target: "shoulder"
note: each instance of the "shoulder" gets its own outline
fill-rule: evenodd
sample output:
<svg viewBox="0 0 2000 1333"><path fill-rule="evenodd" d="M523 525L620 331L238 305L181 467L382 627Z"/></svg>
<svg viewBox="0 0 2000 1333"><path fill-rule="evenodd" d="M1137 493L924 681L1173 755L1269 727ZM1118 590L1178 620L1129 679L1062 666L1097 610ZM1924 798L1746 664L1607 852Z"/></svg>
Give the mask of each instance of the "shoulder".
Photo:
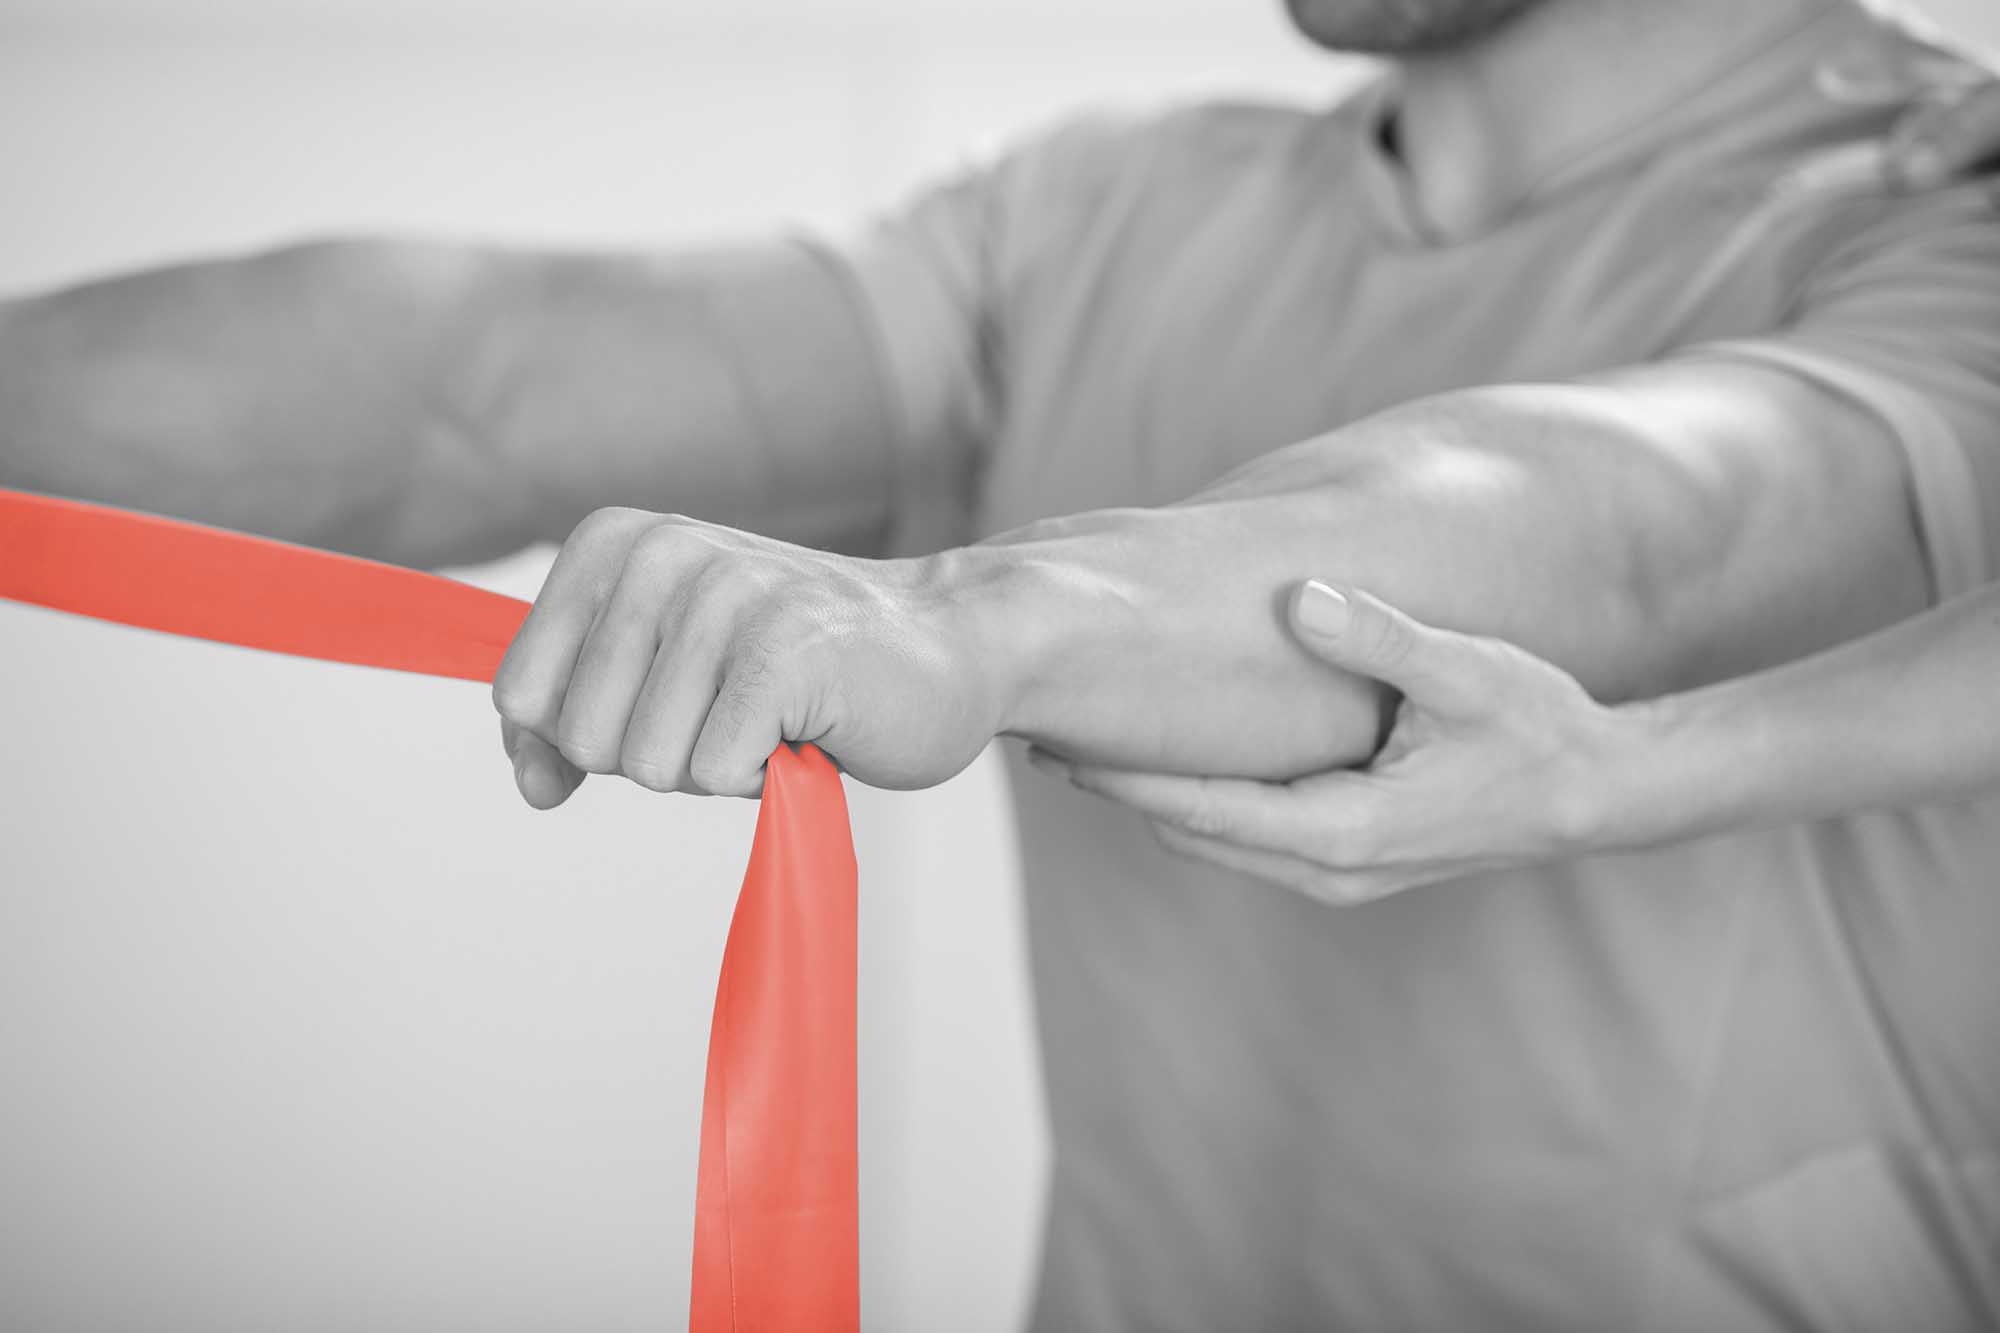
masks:
<svg viewBox="0 0 2000 1333"><path fill-rule="evenodd" d="M1808 77L1796 74L1780 94L1655 162L1635 196L1642 201L1700 199L1731 233L1719 249L1735 258L1734 273L1771 292L1781 316L1795 318L1861 283L1934 297L1977 292L1989 302L2000 287L2000 223L1991 182L1967 181L1919 192L1896 189L1888 153L1901 123L1947 89L1977 76L1979 68L1890 24L1870 20L1834 61L1824 62ZM1849 97L1833 92L1826 72L1835 65L1864 59L1874 66L1907 70L1908 86L1883 96Z"/></svg>
<svg viewBox="0 0 2000 1333"><path fill-rule="evenodd" d="M1293 157L1341 130L1357 114L1366 88L1325 104L1216 98L1161 106L1105 106L1071 116L1018 139L997 155L997 163L1021 188L1047 190L1206 185L1257 172L1288 170Z"/></svg>
<svg viewBox="0 0 2000 1333"><path fill-rule="evenodd" d="M1360 93L1321 104L1212 99L1168 105L1099 107L1035 131L987 155L989 202L995 224L1017 247L1034 252L1082 244L1091 236L1106 243L1132 240L1133 235L1215 207L1220 200L1295 186L1304 162L1342 138L1357 114Z"/></svg>

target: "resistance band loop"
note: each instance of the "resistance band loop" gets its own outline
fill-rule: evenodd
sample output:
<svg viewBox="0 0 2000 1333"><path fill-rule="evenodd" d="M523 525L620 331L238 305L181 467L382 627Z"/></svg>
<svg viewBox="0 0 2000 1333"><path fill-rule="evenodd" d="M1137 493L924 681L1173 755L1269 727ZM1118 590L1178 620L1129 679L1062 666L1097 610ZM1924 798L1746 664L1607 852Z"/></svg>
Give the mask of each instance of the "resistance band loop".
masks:
<svg viewBox="0 0 2000 1333"><path fill-rule="evenodd" d="M698 1333L859 1329L855 1047L856 871L843 792L836 769L817 749L780 746L769 759L754 842L726 944L713 1016L700 1140L690 1325ZM106 507L0 489L0 597L114 622L292 655L489 682L529 607L523 602L422 572L204 526Z"/></svg>

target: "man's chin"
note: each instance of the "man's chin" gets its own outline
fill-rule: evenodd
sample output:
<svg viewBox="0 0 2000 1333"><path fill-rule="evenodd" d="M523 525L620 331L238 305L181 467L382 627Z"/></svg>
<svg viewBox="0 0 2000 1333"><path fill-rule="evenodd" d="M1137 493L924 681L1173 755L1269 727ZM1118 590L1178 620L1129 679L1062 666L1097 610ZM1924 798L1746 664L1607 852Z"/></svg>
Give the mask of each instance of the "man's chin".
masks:
<svg viewBox="0 0 2000 1333"><path fill-rule="evenodd" d="M1294 24L1309 40L1327 49L1356 53L1393 56L1417 55L1451 49L1484 37L1538 4L1542 0L1284 0Z"/></svg>

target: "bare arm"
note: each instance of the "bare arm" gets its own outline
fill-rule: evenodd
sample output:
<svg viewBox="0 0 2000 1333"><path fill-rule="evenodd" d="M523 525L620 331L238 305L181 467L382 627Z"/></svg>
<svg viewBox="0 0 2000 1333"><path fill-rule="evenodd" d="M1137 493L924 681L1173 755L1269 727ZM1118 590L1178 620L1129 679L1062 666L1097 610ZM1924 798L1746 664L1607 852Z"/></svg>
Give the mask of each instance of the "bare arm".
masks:
<svg viewBox="0 0 2000 1333"><path fill-rule="evenodd" d="M542 254L417 242L344 241L298 246L248 258L167 268L0 304L0 484L123 503L418 565L474 561L565 534L585 511L612 501L676 509L819 544L866 546L889 508L886 434L864 332L833 270L803 247L778 242L671 257Z"/></svg>
<svg viewBox="0 0 2000 1333"><path fill-rule="evenodd" d="M1331 572L1445 626L1510 638L1570 669L1599 697L1638 698L1742 673L1863 634L1925 605L1925 569L1898 447L1870 413L1775 370L1692 359L1623 371L1585 383L1474 390L1420 402L1259 460L1190 500L1161 510L1112 512L1044 523L963 553L968 578L988 578L1008 624L1029 626L1005 728L1074 758L1172 772L1283 778L1362 760L1374 750L1383 722L1381 691L1355 678L1336 686L1285 630L1284 597L1303 578Z"/></svg>
<svg viewBox="0 0 2000 1333"><path fill-rule="evenodd" d="M2000 785L2000 585L1991 585L1889 629L1798 663L1624 709L1655 742L1650 764L1631 754L1627 785L1600 798L1618 802L1599 819L1606 842L1635 843L1797 820L1825 818L1870 808L1970 797Z"/></svg>
<svg viewBox="0 0 2000 1333"><path fill-rule="evenodd" d="M1170 849L1334 902L1364 901L1404 888L1486 871L1878 808L1968 798L2000 787L2000 584L1989 585L1888 629L1796 662L1688 692L1610 708L1593 700L1566 671L1500 640L1426 626L1361 591L1311 581L1292 600L1292 630L1302 645L1333 667L1391 685L1403 695L1388 739L1364 770L1337 770L1287 782L1191 777L1064 762L1042 752L1030 753L1036 765L1142 813Z"/></svg>
<svg viewBox="0 0 2000 1333"><path fill-rule="evenodd" d="M1286 633L1284 597L1301 579L1330 570L1446 625L1508 636L1569 667L1605 697L1643 697L1740 673L1847 640L1922 608L1927 578L1900 447L1871 413L1782 372L1725 360L1686 360L1623 371L1584 383L1474 390L1423 401L1265 457L1179 505L1078 514L913 562L848 560L635 509L598 513L571 537L494 685L526 795L538 805L563 799L583 772L620 772L655 788L754 793L762 760L780 739L816 741L859 778L882 786L923 786L955 773L996 733L1020 734L1073 759L1168 772L1281 779L1353 763L1375 751L1389 697L1372 681L1329 674Z"/></svg>
<svg viewBox="0 0 2000 1333"><path fill-rule="evenodd" d="M1007 728L1079 759L1180 773L1285 778L1367 758L1382 731L1384 692L1354 678L1333 685L1283 629L1285 592L1310 576L1338 577L1444 626L1508 638L1572 671L1592 693L1614 700L1650 696L1743 673L1850 639L1920 610L1956 569L1928 570L1902 444L1872 410L1767 363L1694 354L1562 384L1475 389L1415 403L1266 457L1175 507L1054 520L999 539L1017 565L968 553L968 565L1019 591L1020 608L1002 618L1024 638L1026 667L1007 711ZM1994 235L1989 209L1959 188L1884 213L1800 283L1797 307L1763 350L1801 351L1902 386L1911 445L1995 429ZM1952 165L1977 161L1992 89L1968 103ZM1977 469L1939 482L1977 512ZM1088 608L1037 616L1037 606Z"/></svg>

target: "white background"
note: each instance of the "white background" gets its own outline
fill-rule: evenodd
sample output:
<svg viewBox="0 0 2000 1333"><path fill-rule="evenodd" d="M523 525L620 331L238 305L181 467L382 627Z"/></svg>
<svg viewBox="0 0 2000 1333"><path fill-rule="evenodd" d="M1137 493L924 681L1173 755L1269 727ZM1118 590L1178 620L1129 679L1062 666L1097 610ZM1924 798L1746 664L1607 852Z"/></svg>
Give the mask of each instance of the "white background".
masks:
<svg viewBox="0 0 2000 1333"><path fill-rule="evenodd" d="M482 689L172 641L0 603L0 1330L481 1330L673 1328L684 1320L701 1077L716 964L754 813L748 803L659 798L598 778L562 811L538 816L517 802ZM1317 98L1339 82L1339 68L1292 37L1274 0L247 0L0 0L0 293L309 234L396 229L531 242L651 246L794 221L836 223L887 203L961 152L1091 103L1221 90ZM1004 797L991 756L946 789L914 795L851 788L862 872L863 1308L871 1329L975 1330L1013 1327L1032 1271L1044 1158ZM1930 5L1960 32L2000 41L1992 0ZM546 551L468 576L531 596Z"/></svg>

